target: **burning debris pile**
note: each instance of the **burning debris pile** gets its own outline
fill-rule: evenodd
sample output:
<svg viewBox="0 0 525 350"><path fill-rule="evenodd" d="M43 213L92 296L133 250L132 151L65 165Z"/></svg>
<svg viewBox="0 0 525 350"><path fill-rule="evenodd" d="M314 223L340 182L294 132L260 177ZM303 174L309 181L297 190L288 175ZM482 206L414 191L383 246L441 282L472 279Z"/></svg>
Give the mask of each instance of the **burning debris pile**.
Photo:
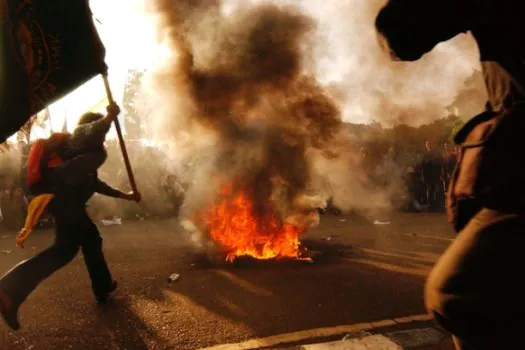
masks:
<svg viewBox="0 0 525 350"><path fill-rule="evenodd" d="M240 256L248 256L260 259L287 258L300 258L299 236L305 228L295 226L289 223L282 223L271 209L266 207L262 213L257 213L253 199L253 188L235 191L232 184L222 187L217 202L202 218L206 225L213 240L228 250L226 260L231 261Z"/></svg>
<svg viewBox="0 0 525 350"><path fill-rule="evenodd" d="M160 131L171 136L184 133L191 137L178 137L178 161L199 156L204 160L196 168L185 174L193 183L188 191L181 215L186 227L192 227L201 244L208 239L232 262L236 257L248 255L258 259L300 258L299 237L306 229L318 222L317 209L326 205L326 199L314 195L310 189L312 164L306 153L313 149L322 150L328 147L332 137L340 131L341 122L338 107L312 76L305 72L309 35L315 26L314 22L294 8L265 4L242 7L226 15L222 2L205 0L156 0L155 12L160 16L160 28L174 55L153 77L155 95L159 98L157 113L162 114Z"/></svg>

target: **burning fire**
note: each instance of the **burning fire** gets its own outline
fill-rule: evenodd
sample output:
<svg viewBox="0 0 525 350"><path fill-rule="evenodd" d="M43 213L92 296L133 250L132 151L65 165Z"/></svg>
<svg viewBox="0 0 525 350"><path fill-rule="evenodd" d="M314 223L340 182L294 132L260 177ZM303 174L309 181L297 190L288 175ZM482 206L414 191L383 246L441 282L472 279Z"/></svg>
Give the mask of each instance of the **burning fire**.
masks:
<svg viewBox="0 0 525 350"><path fill-rule="evenodd" d="M292 225L280 222L272 212L261 215L257 215L254 209L254 204L248 191L241 191L235 192L232 184L221 187L218 200L210 210L205 213L203 217L212 239L227 250L226 261L233 262L237 257L248 256L263 260L288 258L295 259L301 259L299 235L304 232L304 228L300 228Z"/></svg>

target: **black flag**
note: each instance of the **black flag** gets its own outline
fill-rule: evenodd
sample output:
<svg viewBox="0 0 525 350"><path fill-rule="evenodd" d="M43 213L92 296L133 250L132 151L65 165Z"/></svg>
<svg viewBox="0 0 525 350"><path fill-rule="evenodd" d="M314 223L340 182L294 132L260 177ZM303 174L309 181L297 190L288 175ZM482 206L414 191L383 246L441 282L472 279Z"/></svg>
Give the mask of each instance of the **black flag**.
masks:
<svg viewBox="0 0 525 350"><path fill-rule="evenodd" d="M29 118L98 74L107 72L105 61L105 49L95 28L88 0L0 0L1 39L0 50L2 57L0 61L0 144L22 127Z"/></svg>

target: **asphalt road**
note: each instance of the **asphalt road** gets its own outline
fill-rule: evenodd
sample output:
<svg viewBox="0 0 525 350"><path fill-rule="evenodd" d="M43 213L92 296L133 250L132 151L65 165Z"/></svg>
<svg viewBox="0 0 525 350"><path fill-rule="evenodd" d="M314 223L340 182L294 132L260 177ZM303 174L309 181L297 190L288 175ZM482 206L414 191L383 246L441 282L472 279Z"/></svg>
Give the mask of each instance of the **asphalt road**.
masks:
<svg viewBox="0 0 525 350"><path fill-rule="evenodd" d="M323 215L320 227L304 235L304 244L316 258L314 263L239 261L235 264L207 264L198 258L175 220L124 222L122 226L101 227L104 238L106 256L113 274L119 282L119 288L112 303L102 308L95 305L81 254L69 265L45 281L28 299L20 310L21 331L13 333L0 321L0 349L192 349L315 328L374 321L424 313L422 294L425 277L432 265L454 236L442 214L415 214L397 213L389 218L391 224L381 225L357 216L339 217ZM0 271L6 271L16 263L30 257L50 244L53 232L38 231L32 234L25 250L14 249L14 233L0 238L0 251L13 249L12 253L0 252ZM180 273L180 279L170 284L167 280L171 273Z"/></svg>

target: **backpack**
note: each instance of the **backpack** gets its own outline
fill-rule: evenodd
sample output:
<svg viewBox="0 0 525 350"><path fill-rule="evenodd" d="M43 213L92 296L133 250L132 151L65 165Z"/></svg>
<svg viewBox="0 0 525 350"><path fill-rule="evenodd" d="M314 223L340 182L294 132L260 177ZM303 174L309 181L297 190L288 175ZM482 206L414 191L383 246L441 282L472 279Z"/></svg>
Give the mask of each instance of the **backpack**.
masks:
<svg viewBox="0 0 525 350"><path fill-rule="evenodd" d="M514 213L525 213L525 158L525 154L522 150L523 134L525 127L525 104L519 103L498 113L488 110L470 120L457 134L454 142L460 146L460 151L457 164L450 181L447 193L447 212L448 218L457 232L461 231L474 216L483 208L487 208Z"/></svg>
<svg viewBox="0 0 525 350"><path fill-rule="evenodd" d="M63 160L60 155L59 149L68 139L70 135L69 133L53 133L49 138L36 140L30 147L29 153L27 158L26 173L26 184L30 192L35 192L35 187L41 184L43 172L47 169L41 168L44 166L48 168L52 168L62 164ZM47 160L47 164L42 162Z"/></svg>

